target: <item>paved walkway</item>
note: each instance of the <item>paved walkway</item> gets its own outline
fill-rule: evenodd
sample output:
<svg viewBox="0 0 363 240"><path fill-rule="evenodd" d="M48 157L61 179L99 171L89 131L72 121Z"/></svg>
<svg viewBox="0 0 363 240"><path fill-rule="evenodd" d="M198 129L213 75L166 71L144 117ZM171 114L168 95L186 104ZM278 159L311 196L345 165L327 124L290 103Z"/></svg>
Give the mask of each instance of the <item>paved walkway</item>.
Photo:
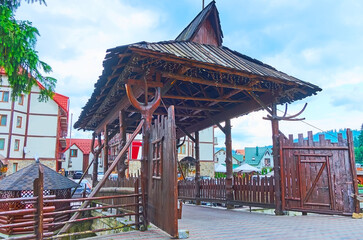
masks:
<svg viewBox="0 0 363 240"><path fill-rule="evenodd" d="M266 239L363 239L363 219L352 219L351 217L331 216L310 214L307 216L276 216L267 214L217 208L189 205L183 205L183 217L179 222L179 229L187 229L190 233L189 239ZM91 239L171 239L157 228L153 227L150 231L142 232L136 231L100 237Z"/></svg>

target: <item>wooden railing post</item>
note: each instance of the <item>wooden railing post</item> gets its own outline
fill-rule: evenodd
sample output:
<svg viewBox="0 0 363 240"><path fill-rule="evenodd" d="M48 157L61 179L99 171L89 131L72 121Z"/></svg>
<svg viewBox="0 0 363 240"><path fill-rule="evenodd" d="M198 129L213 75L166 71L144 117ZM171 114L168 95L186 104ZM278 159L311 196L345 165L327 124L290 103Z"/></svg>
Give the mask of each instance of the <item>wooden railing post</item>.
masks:
<svg viewBox="0 0 363 240"><path fill-rule="evenodd" d="M34 202L34 206L36 209L36 211L34 215L35 224L34 229L34 234L36 235L36 239L39 240L43 239L43 217L44 219L43 212L43 206L44 202L43 201L44 181L44 170L41 164L39 164L39 174L38 178L35 179L33 183L33 192L35 197L36 195L37 199L35 204Z"/></svg>
<svg viewBox="0 0 363 240"><path fill-rule="evenodd" d="M139 196L139 178L136 178L135 184L134 186L135 194L137 194L137 196L135 196L135 203L138 205L135 205L135 225L136 223L135 227L137 231L139 228L139 217L140 213Z"/></svg>

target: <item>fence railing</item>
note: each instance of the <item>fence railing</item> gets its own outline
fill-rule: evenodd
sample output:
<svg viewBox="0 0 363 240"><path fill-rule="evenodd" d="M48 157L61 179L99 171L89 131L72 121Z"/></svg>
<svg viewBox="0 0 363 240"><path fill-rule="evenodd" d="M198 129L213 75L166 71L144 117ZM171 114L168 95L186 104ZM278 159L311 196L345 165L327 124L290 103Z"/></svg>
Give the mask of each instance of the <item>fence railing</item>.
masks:
<svg viewBox="0 0 363 240"><path fill-rule="evenodd" d="M12 210L0 211L0 229L2 233L9 235L11 240L30 239L51 239L95 233L103 231L113 230L117 228L128 228L133 226L138 230L140 215L140 203L141 195L139 191L139 182L137 178L128 180L127 194L118 192L104 196L99 196L91 197L56 199L55 195L45 196L36 193L43 193L43 180L37 180L42 178L41 168L39 171L39 178L34 181L34 197L26 198L18 198L0 199L0 203L19 202L32 206L31 208ZM69 223L78 223L97 219L112 218L128 217L128 224L121 224L117 227L96 229L64 234L56 235L56 230ZM81 205L76 203L82 203L85 201L91 201L89 207L82 209L77 208ZM55 206L60 203L69 203L70 208L63 208L57 209ZM92 210L101 212L107 210L111 213L109 214L96 214L96 216L91 215ZM78 212L83 214L78 218L73 220L69 220L71 215ZM12 236L12 235L23 234L20 236ZM134 221L129 221L132 216ZM112 204L106 204L108 200Z"/></svg>
<svg viewBox="0 0 363 240"><path fill-rule="evenodd" d="M246 175L245 177L239 176L234 177L232 186L233 192L233 200L228 202L228 204L237 205L242 205L264 207L275 207L274 177L261 176L257 175L254 176L250 175ZM226 178L220 178L218 179L208 179L200 180L200 191L198 195L195 180L183 180L178 182L178 198L181 200L191 200L218 203L227 203L226 198Z"/></svg>

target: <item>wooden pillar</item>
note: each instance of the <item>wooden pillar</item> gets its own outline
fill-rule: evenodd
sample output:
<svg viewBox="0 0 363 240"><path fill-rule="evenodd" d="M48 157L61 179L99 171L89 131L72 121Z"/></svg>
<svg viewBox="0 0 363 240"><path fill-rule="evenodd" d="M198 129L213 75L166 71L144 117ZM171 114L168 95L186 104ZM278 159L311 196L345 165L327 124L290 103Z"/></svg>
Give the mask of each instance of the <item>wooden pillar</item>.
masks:
<svg viewBox="0 0 363 240"><path fill-rule="evenodd" d="M147 230L148 223L147 212L148 195L149 167L149 161L148 157L150 141L150 133L151 121L146 120L144 123L142 131L142 150L141 171L141 186L142 194L143 216L143 228L140 230Z"/></svg>
<svg viewBox="0 0 363 240"><path fill-rule="evenodd" d="M38 178L35 179L33 183L33 188L34 196L38 197L38 198L35 204L36 211L34 215L35 224L34 229L34 234L36 235L36 239L43 239L43 217L44 219L43 210L44 201L43 203L44 180L44 171L43 167L39 163Z"/></svg>
<svg viewBox="0 0 363 240"><path fill-rule="evenodd" d="M350 129L348 128L346 131L348 147L349 148L348 152L349 152L350 165L352 178L353 180L353 184L354 194L356 195L354 198L354 205L355 213L360 213L360 203L357 198L358 197L355 197L359 195L358 190L358 183L356 167L355 162L354 146L352 133Z"/></svg>
<svg viewBox="0 0 363 240"><path fill-rule="evenodd" d="M199 131L196 131L195 134L195 150L196 168L195 180L196 186L196 205L200 205L201 204L200 199L200 155L199 138Z"/></svg>
<svg viewBox="0 0 363 240"><path fill-rule="evenodd" d="M97 155L95 151L94 150L94 144L96 136L95 132L94 134L93 132L92 139L92 147L91 151L93 155L93 165L92 182L92 187L95 187L97 183L98 167L98 156L95 155Z"/></svg>
<svg viewBox="0 0 363 240"><path fill-rule="evenodd" d="M232 188L233 176L232 155L232 143L231 128L231 124L230 119L229 119L225 121L225 128L224 126L225 132L225 136L226 156L226 161L225 159L226 165L226 194L227 208L229 209L233 208L233 205L229 204L229 201L233 201L233 192Z"/></svg>
<svg viewBox="0 0 363 240"><path fill-rule="evenodd" d="M124 111L120 111L119 114L119 120L120 138L121 142L120 143L120 149L122 149L126 143L127 139L126 138L126 128L125 113ZM125 153L121 158L121 159L118 165L118 174L120 178L124 178L125 176L125 171L127 167L127 166L125 163L126 157L127 159L127 154ZM131 145L132 147L132 144Z"/></svg>
<svg viewBox="0 0 363 240"><path fill-rule="evenodd" d="M104 173L106 173L108 169L108 164L109 148L109 144L108 146L109 140L108 131L108 127L109 126L105 125L104 132L104 165L103 163L104 167Z"/></svg>
<svg viewBox="0 0 363 240"><path fill-rule="evenodd" d="M275 213L277 215L282 215L284 214L282 208L282 197L283 197L281 193L281 176L280 172L281 170L280 159L280 155L279 128L279 124L278 120L273 118L271 121L272 125L272 131L273 153L274 169L275 187L275 202L276 200ZM272 116L275 117L277 116L277 109L276 104L272 104Z"/></svg>

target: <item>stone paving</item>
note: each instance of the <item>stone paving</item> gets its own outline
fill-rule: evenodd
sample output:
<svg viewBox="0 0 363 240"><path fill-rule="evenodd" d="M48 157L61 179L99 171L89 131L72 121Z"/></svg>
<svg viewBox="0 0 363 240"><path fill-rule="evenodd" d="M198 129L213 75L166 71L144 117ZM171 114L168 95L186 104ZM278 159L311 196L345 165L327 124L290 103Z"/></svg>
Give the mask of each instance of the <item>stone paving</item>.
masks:
<svg viewBox="0 0 363 240"><path fill-rule="evenodd" d="M228 210L219 208L189 205L183 205L183 217L179 222L179 229L189 230L190 235L188 239L305 239L363 239L363 219L353 219L350 217L309 214L306 216L276 216L267 214L234 210ZM143 232L136 231L100 237L91 239L171 239L157 228L153 227L149 231Z"/></svg>

